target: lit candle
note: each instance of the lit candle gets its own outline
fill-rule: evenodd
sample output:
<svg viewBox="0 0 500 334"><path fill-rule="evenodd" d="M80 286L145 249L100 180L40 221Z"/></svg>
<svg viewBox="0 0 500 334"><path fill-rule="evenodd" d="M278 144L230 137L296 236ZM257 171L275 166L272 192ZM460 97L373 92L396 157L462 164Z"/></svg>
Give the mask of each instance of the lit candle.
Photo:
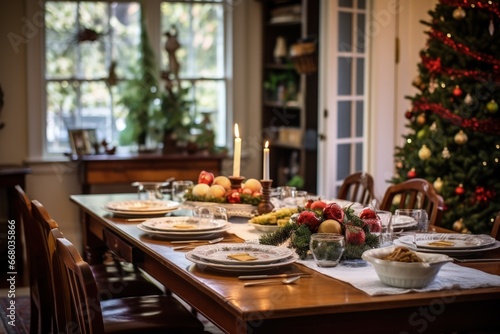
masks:
<svg viewBox="0 0 500 334"><path fill-rule="evenodd" d="M239 135L238 123L235 123L234 129L235 135L234 146L234 150L233 171L233 176L238 177L240 176L240 170L241 150L241 139Z"/></svg>
<svg viewBox="0 0 500 334"><path fill-rule="evenodd" d="M267 181L270 177L269 172L270 174L269 161L269 142L267 141L266 140L265 145L263 152L263 180Z"/></svg>

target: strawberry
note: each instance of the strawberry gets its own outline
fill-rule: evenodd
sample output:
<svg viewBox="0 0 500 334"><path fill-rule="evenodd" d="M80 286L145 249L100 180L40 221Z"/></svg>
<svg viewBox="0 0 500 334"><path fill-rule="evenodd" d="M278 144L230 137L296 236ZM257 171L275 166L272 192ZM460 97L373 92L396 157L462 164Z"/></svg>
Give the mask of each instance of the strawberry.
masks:
<svg viewBox="0 0 500 334"><path fill-rule="evenodd" d="M364 244L366 237L365 233L361 227L351 225L347 225L346 228L346 242L353 245L360 245Z"/></svg>
<svg viewBox="0 0 500 334"><path fill-rule="evenodd" d="M333 219L339 222L339 223L343 223L344 221L345 213L341 206L339 204L335 203L328 203L323 210L323 216L326 220L329 219Z"/></svg>
<svg viewBox="0 0 500 334"><path fill-rule="evenodd" d="M376 212L371 208L367 207L365 207L360 211L359 218L363 219L361 220L372 218L377 218Z"/></svg>
<svg viewBox="0 0 500 334"><path fill-rule="evenodd" d="M320 218L312 211L302 211L299 215L297 219L297 224L300 225L307 225L310 231L313 233L317 232L317 230L321 222Z"/></svg>

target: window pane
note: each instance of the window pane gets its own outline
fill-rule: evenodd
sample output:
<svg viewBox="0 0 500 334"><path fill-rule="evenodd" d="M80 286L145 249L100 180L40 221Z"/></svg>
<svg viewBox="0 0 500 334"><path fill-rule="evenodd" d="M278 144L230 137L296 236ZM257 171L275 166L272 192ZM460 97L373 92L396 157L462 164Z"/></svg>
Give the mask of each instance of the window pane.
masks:
<svg viewBox="0 0 500 334"><path fill-rule="evenodd" d="M359 95L363 95L364 93L364 58L357 58L356 61L356 94Z"/></svg>
<svg viewBox="0 0 500 334"><path fill-rule="evenodd" d="M343 52L349 52L353 50L352 27L352 13L339 12L339 20L338 27L339 35L338 33L339 42L338 51Z"/></svg>
<svg viewBox="0 0 500 334"><path fill-rule="evenodd" d="M364 0L358 0L358 8L361 9L366 9L366 1Z"/></svg>
<svg viewBox="0 0 500 334"><path fill-rule="evenodd" d="M351 95L351 69L353 60L352 58L340 57L338 61L338 95Z"/></svg>
<svg viewBox="0 0 500 334"><path fill-rule="evenodd" d="M46 133L47 147L49 152L54 153L66 152L69 148L69 144L67 131L67 127L71 127L71 119L77 120L76 110L77 92L76 87L72 85L67 81L61 82L49 82L46 86L47 92Z"/></svg>
<svg viewBox="0 0 500 334"><path fill-rule="evenodd" d="M177 59L180 64L180 77L222 77L224 73L224 53L223 8L222 4L212 4L170 3L166 2L161 5L162 21L162 30L165 34L170 31L173 25L177 30L177 39L181 46L176 53ZM168 53L163 51L162 56L163 69L169 68ZM164 46L168 37L164 35L163 44Z"/></svg>
<svg viewBox="0 0 500 334"><path fill-rule="evenodd" d="M357 101L356 104L356 130L355 136L358 137L363 137L364 114L364 112L363 108L364 106L364 101Z"/></svg>
<svg viewBox="0 0 500 334"><path fill-rule="evenodd" d="M345 7L349 8L353 7L353 3L351 2L354 0L339 0L339 7Z"/></svg>
<svg viewBox="0 0 500 334"><path fill-rule="evenodd" d="M340 144L342 145L338 145L337 152L337 161L342 163L337 164L337 180L342 180L346 178L350 173L351 150L351 144Z"/></svg>
<svg viewBox="0 0 500 334"><path fill-rule="evenodd" d="M362 143L356 143L355 146L355 170L358 171L363 170L362 162L363 162L362 156L363 154L363 147Z"/></svg>
<svg viewBox="0 0 500 334"><path fill-rule="evenodd" d="M357 29L355 33L356 35L355 39L356 37L357 44L356 46L357 52L364 53L366 45L368 41L366 40L367 38L365 31L365 15L363 14L358 14L357 19Z"/></svg>
<svg viewBox="0 0 500 334"><path fill-rule="evenodd" d="M343 101L338 103L338 138L349 138L351 135L351 125L352 121L351 116L351 102L347 102Z"/></svg>
<svg viewBox="0 0 500 334"><path fill-rule="evenodd" d="M137 3L115 3L112 8L111 24L113 36L112 42L111 59L117 60L115 69L116 74L119 78L130 79L134 77L131 69L135 68L140 58L140 50L136 47L131 46L138 46L140 42L140 5Z"/></svg>

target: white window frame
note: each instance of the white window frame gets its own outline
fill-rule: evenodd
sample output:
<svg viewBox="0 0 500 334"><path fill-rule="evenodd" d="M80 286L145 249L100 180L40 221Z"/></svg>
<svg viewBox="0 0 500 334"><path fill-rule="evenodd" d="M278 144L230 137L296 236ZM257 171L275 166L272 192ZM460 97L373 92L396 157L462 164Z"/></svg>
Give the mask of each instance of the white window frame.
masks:
<svg viewBox="0 0 500 334"><path fill-rule="evenodd" d="M44 92L44 66L45 62L44 39L44 5L42 1L25 0L26 8L26 21L24 35L26 39L27 49L27 88L28 96L27 101L28 127L28 161L61 160L67 159L59 153L48 153L46 146L46 96ZM227 125L233 123L231 92L235 89L231 86L234 82L231 77L234 60L232 58L234 41L231 27L233 23L232 15L234 11L230 1L226 1L225 18L224 26L226 45L225 49L226 69L226 121L225 134L227 146L231 146L230 133ZM152 46L157 56L162 51L160 31L156 28L161 24L161 14L159 10L161 0L149 0L144 2L144 9L147 13L147 28L151 41L158 41L158 43L152 42ZM113 3L121 0L108 0ZM161 58L156 56L159 63Z"/></svg>

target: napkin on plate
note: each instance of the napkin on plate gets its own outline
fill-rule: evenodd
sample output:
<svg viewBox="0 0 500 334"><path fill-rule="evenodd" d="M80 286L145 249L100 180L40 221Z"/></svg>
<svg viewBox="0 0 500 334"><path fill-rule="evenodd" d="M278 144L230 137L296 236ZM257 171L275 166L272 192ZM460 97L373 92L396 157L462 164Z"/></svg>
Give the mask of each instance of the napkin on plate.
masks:
<svg viewBox="0 0 500 334"><path fill-rule="evenodd" d="M239 253L235 254L231 254L227 256L230 258L239 261L252 261L257 260L257 258L252 256L247 253Z"/></svg>

